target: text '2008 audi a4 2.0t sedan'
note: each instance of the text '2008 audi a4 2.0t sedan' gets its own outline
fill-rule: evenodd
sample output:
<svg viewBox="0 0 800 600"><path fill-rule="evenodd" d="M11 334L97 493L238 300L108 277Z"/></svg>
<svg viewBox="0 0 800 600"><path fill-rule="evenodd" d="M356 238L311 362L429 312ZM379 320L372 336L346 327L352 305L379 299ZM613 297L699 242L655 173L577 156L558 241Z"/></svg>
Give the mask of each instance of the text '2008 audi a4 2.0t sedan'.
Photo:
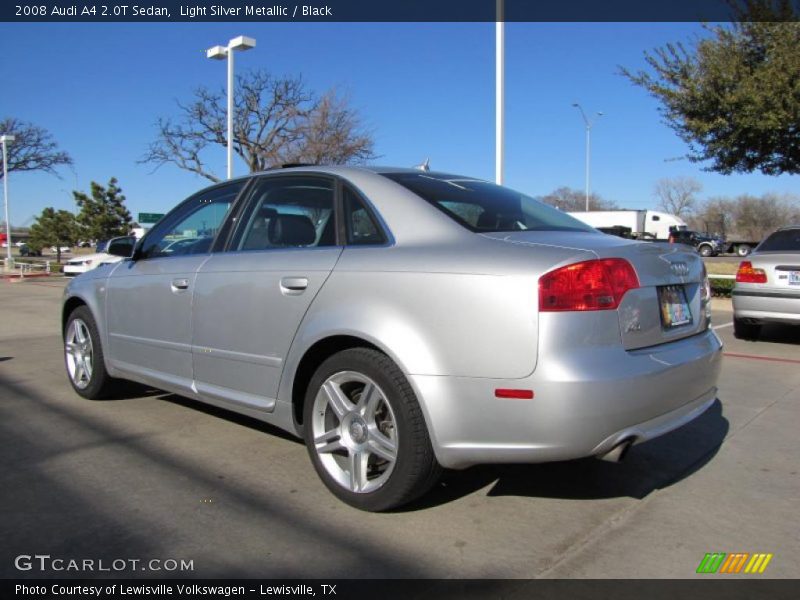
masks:
<svg viewBox="0 0 800 600"><path fill-rule="evenodd" d="M121 379L133 380L256 417L304 438L314 467L327 487L346 503L367 510L386 510L411 501L430 488L442 468L462 468L481 463L557 461L592 455L616 459L629 447L688 423L715 402L722 344L710 327L710 291L700 256L679 246L635 242L605 235L548 206L504 187L468 177L406 169L339 167L296 167L255 174L207 188L178 205L139 241L131 258L81 274L66 287L63 310L66 369L76 393L89 398L105 398Z"/></svg>

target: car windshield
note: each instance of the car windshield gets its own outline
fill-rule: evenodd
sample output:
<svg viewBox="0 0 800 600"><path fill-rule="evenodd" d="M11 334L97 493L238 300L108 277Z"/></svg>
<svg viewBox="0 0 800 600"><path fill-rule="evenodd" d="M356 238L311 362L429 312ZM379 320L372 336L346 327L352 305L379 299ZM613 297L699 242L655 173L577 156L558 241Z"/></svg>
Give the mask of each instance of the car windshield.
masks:
<svg viewBox="0 0 800 600"><path fill-rule="evenodd" d="M796 252L800 251L800 228L795 228L777 231L773 233L760 244L757 249L760 252L768 251L769 252Z"/></svg>
<svg viewBox="0 0 800 600"><path fill-rule="evenodd" d="M520 231L577 231L594 232L595 230L574 218L548 205L510 189L485 181L438 173L405 173L383 173L384 176L415 193L465 227L475 232Z"/></svg>

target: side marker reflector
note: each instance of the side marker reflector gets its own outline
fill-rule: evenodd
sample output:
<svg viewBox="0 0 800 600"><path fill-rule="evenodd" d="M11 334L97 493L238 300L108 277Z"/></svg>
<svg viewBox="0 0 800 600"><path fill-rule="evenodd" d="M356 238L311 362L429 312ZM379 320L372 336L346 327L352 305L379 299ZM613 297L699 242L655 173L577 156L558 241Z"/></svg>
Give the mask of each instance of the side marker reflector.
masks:
<svg viewBox="0 0 800 600"><path fill-rule="evenodd" d="M497 398L512 399L519 399L528 400L534 398L534 394L533 390L517 389L495 389L495 395Z"/></svg>

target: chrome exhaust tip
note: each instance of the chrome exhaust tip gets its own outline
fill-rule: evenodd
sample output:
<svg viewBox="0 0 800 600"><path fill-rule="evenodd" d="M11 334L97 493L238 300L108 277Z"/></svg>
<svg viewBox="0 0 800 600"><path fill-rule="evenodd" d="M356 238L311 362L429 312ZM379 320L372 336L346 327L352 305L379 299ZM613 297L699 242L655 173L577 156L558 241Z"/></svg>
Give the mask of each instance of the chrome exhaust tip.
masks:
<svg viewBox="0 0 800 600"><path fill-rule="evenodd" d="M596 456L601 460L610 462L619 463L623 461L628 451L635 441L635 438L627 438L619 443L606 453Z"/></svg>

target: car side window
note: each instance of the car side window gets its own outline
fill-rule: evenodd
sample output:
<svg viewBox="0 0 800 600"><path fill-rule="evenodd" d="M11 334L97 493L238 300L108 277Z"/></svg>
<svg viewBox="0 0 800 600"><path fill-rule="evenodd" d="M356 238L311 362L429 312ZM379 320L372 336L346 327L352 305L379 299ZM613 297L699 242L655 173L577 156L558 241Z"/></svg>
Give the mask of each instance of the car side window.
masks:
<svg viewBox="0 0 800 600"><path fill-rule="evenodd" d="M257 182L249 201L247 210L234 237L232 249L240 251L253 251L283 248L323 247L336 245L336 230L334 204L334 181L326 178L303 176L294 177L266 177Z"/></svg>
<svg viewBox="0 0 800 600"><path fill-rule="evenodd" d="M373 245L386 243L386 239L382 231L360 197L346 185L343 189L344 216L347 245Z"/></svg>
<svg viewBox="0 0 800 600"><path fill-rule="evenodd" d="M228 185L217 187L192 197L163 219L143 240L139 258L144 259L208 253L218 231L222 226L233 202L246 182L238 181Z"/></svg>

